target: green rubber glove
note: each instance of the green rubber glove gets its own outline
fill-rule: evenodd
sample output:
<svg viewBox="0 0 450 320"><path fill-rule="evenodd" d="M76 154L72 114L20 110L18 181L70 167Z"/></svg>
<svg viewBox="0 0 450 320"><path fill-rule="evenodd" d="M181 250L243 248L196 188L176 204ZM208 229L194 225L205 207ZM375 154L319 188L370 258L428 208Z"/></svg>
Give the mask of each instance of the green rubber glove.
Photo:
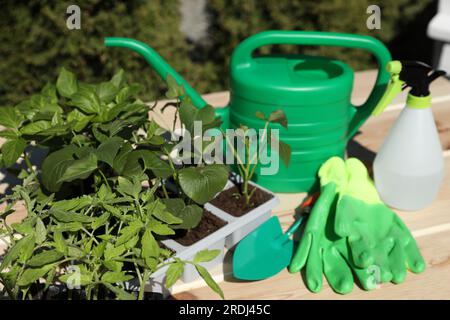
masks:
<svg viewBox="0 0 450 320"><path fill-rule="evenodd" d="M381 282L387 282L402 283L405 279L407 269L420 274L425 268L425 263L416 243L409 230L397 215L381 201L365 166L357 158L350 158L345 163L348 175L347 182L339 191L339 197L336 210L335 225L334 230L338 236L347 238L351 254L351 260L358 268L369 268L373 270L377 269ZM363 287L367 289L367 283L362 283Z"/></svg>
<svg viewBox="0 0 450 320"><path fill-rule="evenodd" d="M341 158L333 157L328 160L321 168L319 172L321 187L321 194L314 206L310 215L298 248L293 258L289 267L289 271L293 273L305 268L305 278L307 287L313 292L318 292L322 289L323 273L329 284L334 291L343 294L351 292L353 288L354 282L353 273L358 277L361 283L368 288L374 288L376 283L372 273L367 269L355 267L350 258L348 246L346 239L338 236L334 231L335 207L338 197L338 192L345 187L347 177L345 163Z"/></svg>

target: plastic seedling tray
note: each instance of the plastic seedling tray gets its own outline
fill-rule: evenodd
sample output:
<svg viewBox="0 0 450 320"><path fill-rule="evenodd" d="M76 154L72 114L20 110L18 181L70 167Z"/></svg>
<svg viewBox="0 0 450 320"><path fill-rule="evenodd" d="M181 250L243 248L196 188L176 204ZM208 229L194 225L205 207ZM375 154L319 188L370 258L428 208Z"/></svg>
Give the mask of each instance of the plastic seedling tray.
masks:
<svg viewBox="0 0 450 320"><path fill-rule="evenodd" d="M271 194L273 197L266 202L243 215L239 217L236 217L208 203L204 207L220 218L228 222L228 224L233 226L233 232L226 237L225 242L225 246L229 249L233 248L237 243L270 217L273 209L275 207L279 204L279 199L270 191L254 183L250 182L251 185L256 187L267 193ZM225 190L234 186L233 182L228 182L225 188Z"/></svg>
<svg viewBox="0 0 450 320"><path fill-rule="evenodd" d="M173 240L167 240L161 241L164 245L174 251L176 257L182 260L191 261L197 252L206 249L213 250L215 249L220 250L220 254L213 260L202 264L206 269L211 270L223 262L224 256L224 247L229 249L233 247L242 239L270 217L273 208L279 204L279 199L270 191L254 183L250 183L254 186L272 195L273 197L258 207L239 217L235 217L209 203L205 204L205 208L218 217L227 222L227 224L213 233L189 246L184 246ZM161 293L166 296L171 290L166 289L164 285L166 273L168 266L158 270L153 274L146 286L146 291ZM186 264L184 272L181 279L185 284L197 280L200 276L193 265ZM234 185L230 180L224 189L226 190Z"/></svg>

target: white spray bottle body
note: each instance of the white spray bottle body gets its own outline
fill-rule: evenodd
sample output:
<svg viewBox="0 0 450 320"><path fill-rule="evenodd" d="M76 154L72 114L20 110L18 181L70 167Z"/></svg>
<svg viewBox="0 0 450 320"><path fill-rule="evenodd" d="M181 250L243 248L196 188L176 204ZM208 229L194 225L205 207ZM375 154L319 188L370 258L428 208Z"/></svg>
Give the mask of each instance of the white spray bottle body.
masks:
<svg viewBox="0 0 450 320"><path fill-rule="evenodd" d="M441 144L431 108L418 109L406 106L391 129L376 157L374 163L374 178L376 187L382 200L388 205L394 208L407 211L414 211L422 209L431 204L436 197L444 176L444 164Z"/></svg>

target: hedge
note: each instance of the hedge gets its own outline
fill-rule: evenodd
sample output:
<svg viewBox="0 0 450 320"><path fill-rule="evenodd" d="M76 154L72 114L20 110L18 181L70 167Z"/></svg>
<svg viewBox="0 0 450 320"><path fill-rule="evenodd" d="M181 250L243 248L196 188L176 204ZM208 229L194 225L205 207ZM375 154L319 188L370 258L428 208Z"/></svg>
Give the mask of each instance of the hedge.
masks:
<svg viewBox="0 0 450 320"><path fill-rule="evenodd" d="M339 31L373 35L386 43L397 58L418 58L427 61L431 54L431 46L425 35L426 25L436 10L436 1L399 0L395 1L382 0L376 1L382 8L382 30L372 30L366 29L366 8L374 1L366 0L330 0L326 1L308 0L207 0L207 10L210 20L209 36L205 44L190 44L179 30L180 20L179 0L76 0L82 11L81 30L68 30L66 26L66 8L75 2L50 0L8 0L1 2L0 19L0 105L13 105L24 97L37 91L48 81L53 81L62 66L75 72L81 80L92 82L107 79L120 68L124 68L131 80L141 82L146 88L145 98L151 100L160 96L165 86L142 58L124 49L103 47L104 36L116 36L131 37L148 43L197 89L204 93L228 88L228 62L234 48L245 38L259 31L270 29ZM264 48L263 52L299 52L331 56L348 61L356 70L374 67L373 59L362 51L328 47L304 48L286 47Z"/></svg>
<svg viewBox="0 0 450 320"><path fill-rule="evenodd" d="M138 80L146 87L146 99L153 99L162 92L164 85L143 59L125 49L105 48L102 41L105 36L115 36L130 37L146 42L170 61L174 68L187 75L194 83L198 79L210 79L201 74L201 70L194 67L189 58L189 45L179 31L180 16L178 0L95 0L67 1L44 0L14 1L9 0L2 3L0 14L0 92L0 104L14 104L25 96L37 91L48 81L54 81L61 67L74 71L81 80L92 82L107 79L120 68L124 68L133 80ZM73 3L79 4L81 11L81 30L69 30L66 26L66 8Z"/></svg>

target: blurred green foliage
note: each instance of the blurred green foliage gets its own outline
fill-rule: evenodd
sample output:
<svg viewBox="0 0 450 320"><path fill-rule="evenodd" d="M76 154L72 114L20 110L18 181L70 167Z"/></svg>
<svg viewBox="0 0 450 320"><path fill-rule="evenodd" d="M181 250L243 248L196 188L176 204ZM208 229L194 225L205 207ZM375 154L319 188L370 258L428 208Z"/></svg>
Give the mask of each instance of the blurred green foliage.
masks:
<svg viewBox="0 0 450 320"><path fill-rule="evenodd" d="M82 81L96 82L107 79L121 67L126 70L132 81L138 81L144 85L145 91L144 99L152 100L161 96L166 86L141 57L124 49L103 47L104 36L131 37L149 44L201 93L228 88L228 62L234 48L245 38L260 31L269 29L337 31L372 35L386 43L396 58L418 58L426 61L431 54L431 46L425 35L426 25L435 12L435 0L399 0L395 1L381 0L329 0L325 1L309 0L207 0L207 12L211 23L206 41L195 44L190 43L180 31L181 14L178 0L80 0L75 2L50 0L3 0L0 12L0 105L12 105L43 87L44 83L54 80L61 67L73 70ZM276 46L269 48L263 48L262 52L298 52L330 56L345 60L357 70L375 67L374 61L368 53L358 50L324 47L305 48ZM382 9L381 30L370 30L366 28L367 6L377 3ZM81 7L81 30L69 30L66 26L66 7L75 3Z"/></svg>
<svg viewBox="0 0 450 320"><path fill-rule="evenodd" d="M62 66L74 71L81 80L91 82L103 81L110 78L119 68L123 68L129 76L131 82L137 81L144 85L146 95L142 98L151 99L163 92L165 86L142 58L128 50L104 47L103 40L105 36L131 37L147 43L168 60L173 67L182 74L189 75L190 81L215 81L202 73L208 67L196 68L189 58L189 47L182 34L179 30L180 16L178 0L82 0L76 1L32 0L24 1L2 0L0 15L0 105L16 103L26 96L39 90L49 81L54 81ZM80 5L81 12L81 30L69 30L66 26L66 8L72 4Z"/></svg>
<svg viewBox="0 0 450 320"><path fill-rule="evenodd" d="M248 0L244 1L236 0L208 0L209 11L211 15L211 36L214 41L215 52L213 58L217 66L222 67L222 72L227 76L229 57L233 49L243 40L250 35L266 30L307 30L340 32L361 34L373 36L384 42L390 50L394 58L430 60L432 48L431 42L426 36L426 26L436 11L436 0L398 0L394 1L386 0L328 0L324 1L314 0ZM278 52L289 53L301 53L333 57L345 61L356 70L368 69L376 67L375 61L371 55L361 50L331 47L272 46L260 49L261 54ZM381 7L381 30L369 30L366 25L366 21L369 16L366 12L367 7L374 4Z"/></svg>

